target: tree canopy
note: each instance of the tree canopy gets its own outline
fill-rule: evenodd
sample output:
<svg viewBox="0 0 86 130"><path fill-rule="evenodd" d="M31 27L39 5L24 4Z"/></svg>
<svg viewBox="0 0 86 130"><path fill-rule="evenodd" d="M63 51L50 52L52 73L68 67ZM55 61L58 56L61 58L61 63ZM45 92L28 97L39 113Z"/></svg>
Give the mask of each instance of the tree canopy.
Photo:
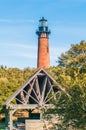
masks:
<svg viewBox="0 0 86 130"><path fill-rule="evenodd" d="M54 67L51 67L48 69L47 70L51 75L65 90L70 96L70 98L64 93L62 91L60 99L58 101L58 94L57 96L57 100L54 102L53 103L55 104L55 108L54 110L50 110L50 112L57 114L58 114L61 121L58 128L58 130L60 126L60 130L81 130L85 130L86 128L86 43L85 41L81 41L79 44L75 44L71 45L71 48L64 54L63 54L60 56L58 61L59 65ZM2 112L2 105L7 99L9 97L16 91L18 87L22 85L37 69L34 69L26 68L23 70L21 70L17 68L9 68L2 66L0 68L0 112Z"/></svg>
<svg viewBox="0 0 86 130"><path fill-rule="evenodd" d="M81 41L80 44L72 44L70 49L64 54L60 54L62 55L59 57L58 63L59 61L59 66L64 67L75 67L86 68L86 42L85 41Z"/></svg>
<svg viewBox="0 0 86 130"><path fill-rule="evenodd" d="M52 112L52 110L49 111L51 112L59 115L61 122L59 125L61 130L68 130L72 129L79 130L85 130L86 128L86 42L84 41L83 41L78 44L73 44L69 50L64 54L63 53L59 59L59 65L56 67L50 68L52 69L52 73L57 82L69 93L70 97L70 98L64 93L62 92L60 99L59 101L57 95L57 100L55 103L55 108Z"/></svg>

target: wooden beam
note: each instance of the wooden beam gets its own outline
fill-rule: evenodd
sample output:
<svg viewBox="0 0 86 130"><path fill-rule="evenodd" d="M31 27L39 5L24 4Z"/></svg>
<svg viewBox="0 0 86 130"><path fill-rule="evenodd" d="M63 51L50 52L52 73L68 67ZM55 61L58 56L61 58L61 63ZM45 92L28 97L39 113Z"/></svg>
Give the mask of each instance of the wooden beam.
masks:
<svg viewBox="0 0 86 130"><path fill-rule="evenodd" d="M15 97L16 100L23 104L25 103L23 102L22 101Z"/></svg>
<svg viewBox="0 0 86 130"><path fill-rule="evenodd" d="M38 105L39 103L35 98L30 95L31 99L32 98Z"/></svg>
<svg viewBox="0 0 86 130"><path fill-rule="evenodd" d="M41 106L37 104L9 104L8 108L9 107L12 109L17 109L15 110L22 109L20 110L25 109L39 109L40 111ZM53 104L44 104L44 107L51 108L55 107L54 106Z"/></svg>
<svg viewBox="0 0 86 130"><path fill-rule="evenodd" d="M33 87L32 91L33 91L35 95L39 102L39 100L38 96L35 90L34 89Z"/></svg>
<svg viewBox="0 0 86 130"><path fill-rule="evenodd" d="M13 130L13 122L12 115L13 117L12 110L10 110L9 113L9 118L10 116L9 121L9 130Z"/></svg>
<svg viewBox="0 0 86 130"><path fill-rule="evenodd" d="M27 103L31 92L33 88L34 82L35 84L35 80L34 78L32 83L33 84L29 83L30 87L29 91L27 93L23 88L23 90L27 95L25 99Z"/></svg>
<svg viewBox="0 0 86 130"><path fill-rule="evenodd" d="M41 99L41 103L42 103L44 99L45 93L47 82L47 77L46 77L43 83L43 89Z"/></svg>
<svg viewBox="0 0 86 130"><path fill-rule="evenodd" d="M45 101L45 104L51 100L58 92L57 92L53 94L49 99Z"/></svg>
<svg viewBox="0 0 86 130"><path fill-rule="evenodd" d="M37 94L40 101L41 97L40 89L38 81L38 77L36 76L35 80L36 78L36 84Z"/></svg>
<svg viewBox="0 0 86 130"><path fill-rule="evenodd" d="M54 94L54 91L51 83L48 77L48 82L50 86L52 89L52 93L54 97L55 100L56 98Z"/></svg>
<svg viewBox="0 0 86 130"><path fill-rule="evenodd" d="M52 89L51 87L47 94L44 100L45 103L47 99L49 94L51 93Z"/></svg>
<svg viewBox="0 0 86 130"><path fill-rule="evenodd" d="M12 104L8 106L12 109L18 109L16 110L20 109L22 110L23 109L35 109L39 107L38 104Z"/></svg>
<svg viewBox="0 0 86 130"><path fill-rule="evenodd" d="M27 96L32 98L35 102L39 104L39 103L35 98L30 95L28 95L28 93L24 90L23 90L27 95Z"/></svg>
<svg viewBox="0 0 86 130"><path fill-rule="evenodd" d="M20 93L20 96L23 102L26 103L25 97L23 91L23 89Z"/></svg>
<svg viewBox="0 0 86 130"><path fill-rule="evenodd" d="M48 82L51 88L52 88L52 92L54 93L53 87L51 83L49 78L48 77Z"/></svg>
<svg viewBox="0 0 86 130"><path fill-rule="evenodd" d="M45 76L45 73L41 73L41 72L36 75L40 76Z"/></svg>

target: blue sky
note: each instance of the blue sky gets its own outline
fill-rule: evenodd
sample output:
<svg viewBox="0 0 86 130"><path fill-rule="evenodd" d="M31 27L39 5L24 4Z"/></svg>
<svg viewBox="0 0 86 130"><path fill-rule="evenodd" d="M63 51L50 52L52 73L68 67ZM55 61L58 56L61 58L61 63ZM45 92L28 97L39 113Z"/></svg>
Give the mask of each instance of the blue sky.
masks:
<svg viewBox="0 0 86 130"><path fill-rule="evenodd" d="M37 67L37 48L38 38L36 34L35 33L39 23L39 19L43 16L48 20L48 24L50 31L51 29L51 34L49 38L50 50L51 66L57 65L56 61L62 52L64 53L65 52L70 48L71 44L75 43L79 43L82 40L86 40L86 0L0 0L0 65L5 65L8 67L17 67L21 69L28 67L33 68L33 67Z"/></svg>

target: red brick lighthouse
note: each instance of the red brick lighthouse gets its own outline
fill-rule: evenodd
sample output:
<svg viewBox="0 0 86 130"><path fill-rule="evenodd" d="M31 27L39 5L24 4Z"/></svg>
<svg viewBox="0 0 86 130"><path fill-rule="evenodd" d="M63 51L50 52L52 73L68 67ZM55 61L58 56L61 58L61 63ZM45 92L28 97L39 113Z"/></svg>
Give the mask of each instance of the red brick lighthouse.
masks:
<svg viewBox="0 0 86 130"><path fill-rule="evenodd" d="M42 19L39 20L39 27L37 31L36 32L37 36L38 34L38 52L37 67L40 68L49 68L50 66L50 62L49 47L49 37L48 37L50 33L50 32L47 25L47 21L46 18L45 20L43 16Z"/></svg>

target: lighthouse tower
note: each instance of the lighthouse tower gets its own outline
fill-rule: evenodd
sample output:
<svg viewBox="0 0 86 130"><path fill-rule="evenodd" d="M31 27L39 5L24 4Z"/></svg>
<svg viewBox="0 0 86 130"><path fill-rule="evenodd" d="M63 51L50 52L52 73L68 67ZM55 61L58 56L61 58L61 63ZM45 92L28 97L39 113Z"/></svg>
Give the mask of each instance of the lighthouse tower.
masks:
<svg viewBox="0 0 86 130"><path fill-rule="evenodd" d="M47 21L46 18L45 20L43 16L42 19L39 20L39 26L37 31L36 32L37 36L38 34L38 52L37 67L40 68L49 68L50 66L50 62L49 47L49 36L50 32L47 25Z"/></svg>

